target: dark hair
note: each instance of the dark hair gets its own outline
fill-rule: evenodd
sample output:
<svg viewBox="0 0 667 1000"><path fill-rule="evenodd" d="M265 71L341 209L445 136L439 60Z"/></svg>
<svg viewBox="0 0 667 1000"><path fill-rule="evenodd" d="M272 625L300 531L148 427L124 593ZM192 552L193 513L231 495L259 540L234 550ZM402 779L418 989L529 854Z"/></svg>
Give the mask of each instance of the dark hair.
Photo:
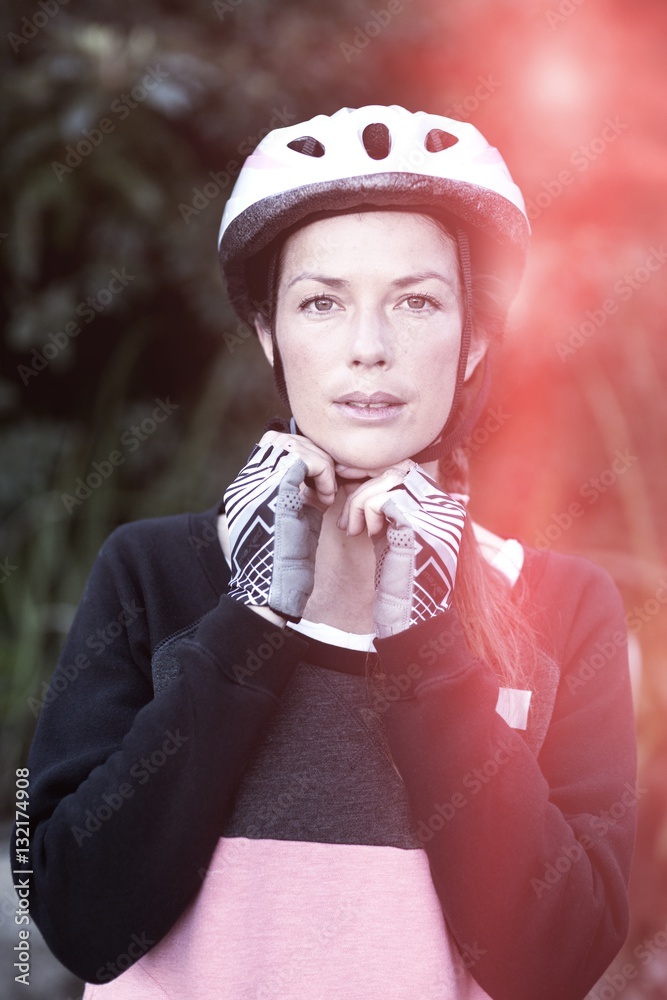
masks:
<svg viewBox="0 0 667 1000"><path fill-rule="evenodd" d="M453 602L459 615L467 643L471 651L493 667L503 685L512 688L528 687L540 653L538 640L524 609L526 594L524 579L520 574L513 585L503 573L493 567L481 551L470 518L466 518L458 563ZM473 326L472 343L485 342L489 350L498 346L504 334L510 297L505 282L497 274L473 274L472 291ZM465 445L455 448L439 465L439 481L447 492L469 494L469 452ZM464 384L462 396L463 407L468 403L466 396L473 395L477 390L471 382Z"/></svg>
<svg viewBox="0 0 667 1000"><path fill-rule="evenodd" d="M513 585L504 574L492 566L482 552L468 517L465 523L459 556L453 602L457 610L467 644L473 653L490 664L504 686L519 689L528 687L540 652L537 637L523 608L526 594L524 580L520 574ZM456 466L456 474L442 477L442 485L448 492L459 492L467 486L467 457L464 447L452 452L450 465Z"/></svg>

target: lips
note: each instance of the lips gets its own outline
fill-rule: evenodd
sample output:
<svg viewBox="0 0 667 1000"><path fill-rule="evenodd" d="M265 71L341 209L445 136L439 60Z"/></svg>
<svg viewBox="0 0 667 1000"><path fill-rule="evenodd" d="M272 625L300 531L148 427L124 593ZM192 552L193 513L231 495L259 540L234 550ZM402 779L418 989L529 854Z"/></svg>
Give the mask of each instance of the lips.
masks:
<svg viewBox="0 0 667 1000"><path fill-rule="evenodd" d="M384 422L397 417L402 411L405 405L405 401L389 393L382 392L366 393L356 391L343 395L335 400L334 404L339 413L352 420L373 421Z"/></svg>
<svg viewBox="0 0 667 1000"><path fill-rule="evenodd" d="M403 405L404 401L397 397L387 393L379 392L368 394L357 391L343 395L335 401L338 404L347 404L354 407L371 408L384 408L392 406L399 406Z"/></svg>

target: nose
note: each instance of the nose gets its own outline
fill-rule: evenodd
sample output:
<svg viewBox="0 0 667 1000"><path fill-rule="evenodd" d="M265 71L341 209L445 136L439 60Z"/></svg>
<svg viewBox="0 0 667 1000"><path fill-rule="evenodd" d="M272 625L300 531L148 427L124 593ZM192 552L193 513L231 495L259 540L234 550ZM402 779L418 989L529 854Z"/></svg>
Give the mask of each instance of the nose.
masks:
<svg viewBox="0 0 667 1000"><path fill-rule="evenodd" d="M392 364L393 358L392 335L391 326L380 309L368 308L359 309L358 313L350 322L348 349L348 364L354 368L370 368L374 367L387 368Z"/></svg>

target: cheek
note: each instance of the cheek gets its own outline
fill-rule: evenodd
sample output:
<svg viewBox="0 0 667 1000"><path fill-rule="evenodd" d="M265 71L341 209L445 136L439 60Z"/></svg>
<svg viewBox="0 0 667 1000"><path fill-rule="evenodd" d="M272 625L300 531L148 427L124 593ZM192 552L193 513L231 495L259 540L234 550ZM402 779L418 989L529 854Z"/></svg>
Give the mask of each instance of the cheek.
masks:
<svg viewBox="0 0 667 1000"><path fill-rule="evenodd" d="M288 394L293 410L304 406L310 409L320 407L323 395L323 388L331 379L331 374L335 367L335 360L321 346L317 349L310 338L289 337L281 344L278 340Z"/></svg>
<svg viewBox="0 0 667 1000"><path fill-rule="evenodd" d="M430 342L427 349L417 351L413 348L407 352L404 361L404 369L409 372L423 399L427 398L438 407L445 405L455 386L460 346L459 340L452 336L437 343Z"/></svg>
<svg viewBox="0 0 667 1000"><path fill-rule="evenodd" d="M300 381L307 382L311 375L322 370L326 367L326 361L321 350L317 349L310 339L293 336L278 338L278 345L286 372L293 381Z"/></svg>

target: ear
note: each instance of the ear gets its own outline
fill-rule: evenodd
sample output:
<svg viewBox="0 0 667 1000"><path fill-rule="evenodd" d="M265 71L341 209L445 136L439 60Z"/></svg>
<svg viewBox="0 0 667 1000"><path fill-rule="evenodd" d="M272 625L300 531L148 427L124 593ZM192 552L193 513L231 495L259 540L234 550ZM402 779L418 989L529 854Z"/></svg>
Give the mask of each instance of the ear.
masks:
<svg viewBox="0 0 667 1000"><path fill-rule="evenodd" d="M479 339L476 344L472 345L469 350L464 378L466 382L471 378L478 366L485 356L488 348L488 343L483 340Z"/></svg>
<svg viewBox="0 0 667 1000"><path fill-rule="evenodd" d="M253 323L259 342L270 365L273 367L273 341L270 330L262 313L256 313L253 319Z"/></svg>

